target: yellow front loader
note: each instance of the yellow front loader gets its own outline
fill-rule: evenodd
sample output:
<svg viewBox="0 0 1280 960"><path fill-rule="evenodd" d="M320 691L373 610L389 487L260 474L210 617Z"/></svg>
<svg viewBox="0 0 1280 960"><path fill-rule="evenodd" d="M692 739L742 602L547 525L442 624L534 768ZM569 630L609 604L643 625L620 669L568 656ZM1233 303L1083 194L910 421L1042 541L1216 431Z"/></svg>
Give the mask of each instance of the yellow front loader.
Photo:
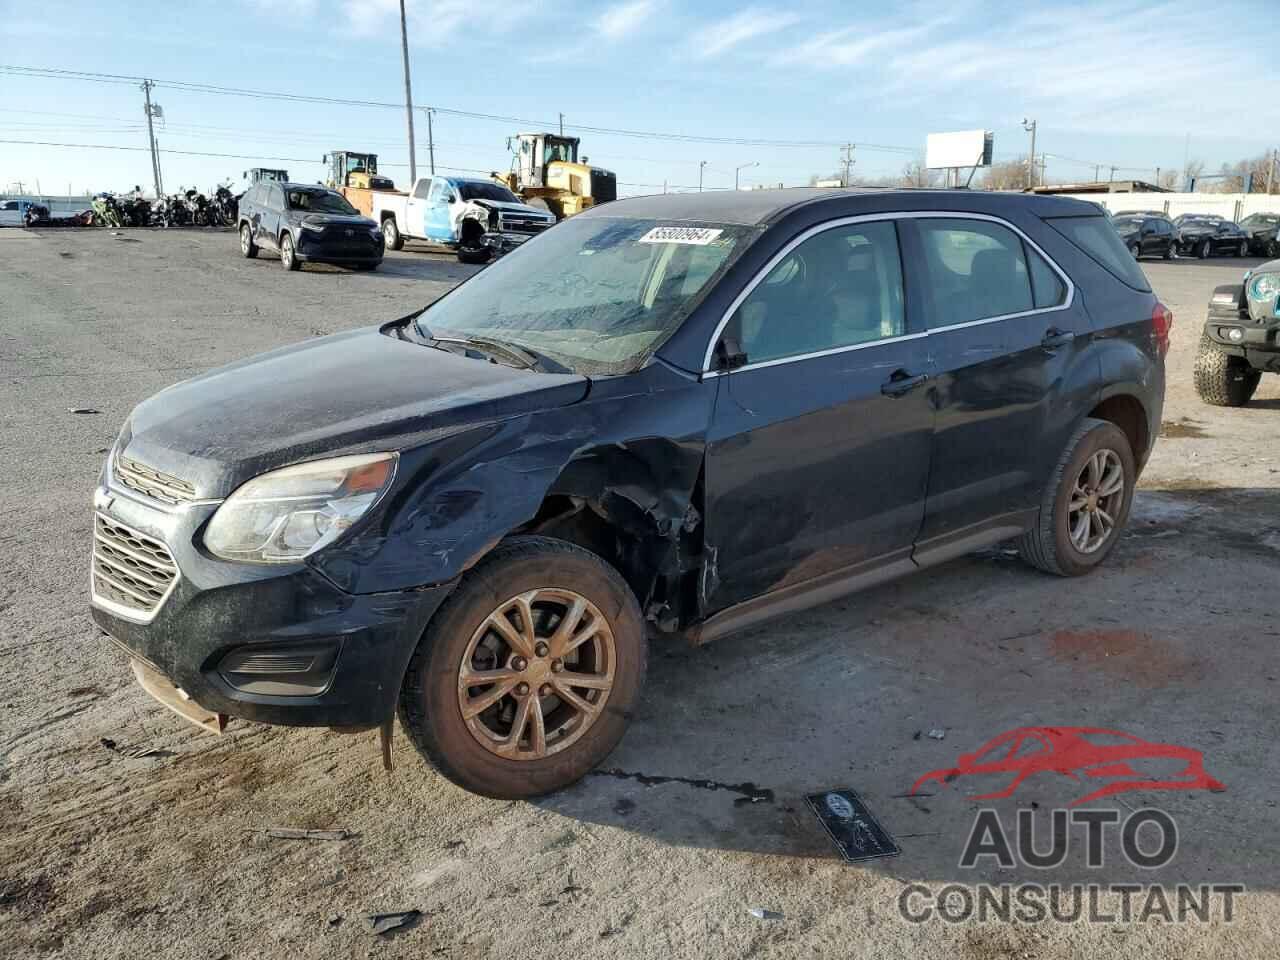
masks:
<svg viewBox="0 0 1280 960"><path fill-rule="evenodd" d="M521 133L508 141L514 155L510 172L503 174L494 171L492 177L506 186L526 203L549 211L559 219L574 215L591 206L617 199L617 181L613 172L589 165L587 156L579 159L579 138L562 136L546 132Z"/></svg>

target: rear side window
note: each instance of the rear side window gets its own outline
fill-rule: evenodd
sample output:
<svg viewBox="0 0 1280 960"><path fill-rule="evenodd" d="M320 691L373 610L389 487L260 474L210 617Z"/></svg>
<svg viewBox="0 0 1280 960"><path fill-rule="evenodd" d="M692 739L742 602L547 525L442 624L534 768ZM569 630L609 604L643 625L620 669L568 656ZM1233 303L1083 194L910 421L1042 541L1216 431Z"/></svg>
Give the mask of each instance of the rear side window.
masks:
<svg viewBox="0 0 1280 960"><path fill-rule="evenodd" d="M964 219L925 219L918 221L925 250L937 320L935 325L941 327L1030 311L1034 306L1031 282L1021 238L1010 229L987 221Z"/></svg>
<svg viewBox="0 0 1280 960"><path fill-rule="evenodd" d="M1025 251L1030 270L1033 290L1034 306L1039 309L1060 306L1065 303L1067 292L1066 285L1058 274L1035 250L1026 247Z"/></svg>
<svg viewBox="0 0 1280 960"><path fill-rule="evenodd" d="M1101 266L1128 286L1144 292L1151 290L1146 278L1109 220L1101 215L1095 216L1060 218L1047 218L1045 221Z"/></svg>

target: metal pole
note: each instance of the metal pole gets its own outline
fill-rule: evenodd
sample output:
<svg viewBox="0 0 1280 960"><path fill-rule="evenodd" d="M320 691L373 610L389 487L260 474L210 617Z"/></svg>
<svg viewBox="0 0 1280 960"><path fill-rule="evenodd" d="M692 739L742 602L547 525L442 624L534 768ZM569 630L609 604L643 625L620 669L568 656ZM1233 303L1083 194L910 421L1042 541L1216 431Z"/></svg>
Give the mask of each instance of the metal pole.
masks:
<svg viewBox="0 0 1280 960"><path fill-rule="evenodd" d="M1277 151L1273 149L1271 157L1271 162L1268 164L1266 186L1266 192L1269 196L1272 192L1272 187L1277 159Z"/></svg>
<svg viewBox="0 0 1280 960"><path fill-rule="evenodd" d="M1118 168L1113 165L1110 168L1109 182L1114 182L1114 176Z"/></svg>
<svg viewBox="0 0 1280 960"><path fill-rule="evenodd" d="M563 137L564 123L563 125L564 115L561 111L559 114L559 135Z"/></svg>
<svg viewBox="0 0 1280 960"><path fill-rule="evenodd" d="M145 107L153 171L154 189L158 200L162 195L160 167L153 127L153 110L150 97L152 81L144 80L142 87L145 99Z"/></svg>
<svg viewBox="0 0 1280 960"><path fill-rule="evenodd" d="M708 161L702 160L704 161L700 161L699 168L699 183L698 188L699 192L702 192L703 186L703 169Z"/></svg>
<svg viewBox="0 0 1280 960"><path fill-rule="evenodd" d="M1095 181L1093 182L1098 182L1100 179L1100 173L1101 165L1095 165Z"/></svg>
<svg viewBox="0 0 1280 960"><path fill-rule="evenodd" d="M405 94L406 115L409 151L410 183L416 182L416 157L410 72L405 5L405 0L400 0L400 15L402 38L402 48Z"/></svg>
<svg viewBox="0 0 1280 960"><path fill-rule="evenodd" d="M433 130L433 108L427 107L426 111L428 127L428 138L429 160L430 172L433 177L435 174L434 153Z"/></svg>
<svg viewBox="0 0 1280 960"><path fill-rule="evenodd" d="M1028 161L1028 188L1034 188L1036 184L1036 139L1037 121L1033 120L1029 120L1024 117L1022 122L1024 130L1028 131L1031 135L1029 156Z"/></svg>

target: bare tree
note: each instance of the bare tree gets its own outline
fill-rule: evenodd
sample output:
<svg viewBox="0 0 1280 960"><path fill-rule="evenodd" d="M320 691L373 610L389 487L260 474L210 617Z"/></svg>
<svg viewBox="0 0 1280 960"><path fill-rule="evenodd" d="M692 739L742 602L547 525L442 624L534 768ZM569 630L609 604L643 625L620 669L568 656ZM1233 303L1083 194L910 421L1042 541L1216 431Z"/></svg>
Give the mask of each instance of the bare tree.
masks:
<svg viewBox="0 0 1280 960"><path fill-rule="evenodd" d="M1163 189L1173 191L1179 189L1179 179L1180 175L1178 171L1174 169L1162 169L1157 185Z"/></svg>
<svg viewBox="0 0 1280 960"><path fill-rule="evenodd" d="M899 185L907 187L928 187L932 185L932 179L931 172L918 161L913 161L904 165L899 180Z"/></svg>
<svg viewBox="0 0 1280 960"><path fill-rule="evenodd" d="M1025 156L1020 156L1013 160L993 165L987 170L982 182L984 188L990 190L1013 190L1026 189L1028 185L1028 164Z"/></svg>
<svg viewBox="0 0 1280 960"><path fill-rule="evenodd" d="M1192 179L1200 177L1204 174L1205 164L1203 160L1189 160L1183 170L1183 177L1184 183L1189 183Z"/></svg>

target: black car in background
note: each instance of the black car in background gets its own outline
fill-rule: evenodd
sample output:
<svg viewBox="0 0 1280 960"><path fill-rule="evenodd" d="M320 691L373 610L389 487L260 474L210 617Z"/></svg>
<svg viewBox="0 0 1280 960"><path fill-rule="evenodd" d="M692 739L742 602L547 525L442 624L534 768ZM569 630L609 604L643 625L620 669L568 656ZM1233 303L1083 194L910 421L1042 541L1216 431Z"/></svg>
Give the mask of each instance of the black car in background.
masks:
<svg viewBox="0 0 1280 960"><path fill-rule="evenodd" d="M1245 231L1236 223L1211 215L1190 214L1178 217L1175 221L1178 232L1178 252L1185 255L1196 256L1202 259L1219 254L1247 257L1249 252L1249 238Z"/></svg>
<svg viewBox="0 0 1280 960"><path fill-rule="evenodd" d="M318 185L260 181L254 185L239 199L238 226L241 254L248 259L256 257L260 249L276 251L285 269L298 270L305 261L338 264L366 270L376 269L383 259L383 237L379 225L370 218L362 216L341 194Z"/></svg>
<svg viewBox="0 0 1280 960"><path fill-rule="evenodd" d="M1280 258L1280 213L1270 212L1251 214L1240 221L1240 226L1248 236L1251 253L1272 258Z"/></svg>
<svg viewBox="0 0 1280 960"><path fill-rule="evenodd" d="M1114 216L1113 223L1126 247L1135 259L1146 256L1156 256L1169 260L1175 256L1177 233L1171 221L1162 215L1130 214Z"/></svg>
<svg viewBox="0 0 1280 960"><path fill-rule="evenodd" d="M1028 565L1065 578L1096 570L1123 534L1136 482L1160 430L1171 317L1097 205L1067 198L968 191L787 190L656 195L591 207L537 236L422 309L385 323L287 346L169 387L132 410L107 458L94 495L91 595L94 621L128 653L141 686L184 718L220 730L229 716L270 723L388 730L397 712L412 744L449 779L488 797L523 798L559 789L589 773L613 750L638 705L651 635L704 643L1012 538Z"/></svg>

